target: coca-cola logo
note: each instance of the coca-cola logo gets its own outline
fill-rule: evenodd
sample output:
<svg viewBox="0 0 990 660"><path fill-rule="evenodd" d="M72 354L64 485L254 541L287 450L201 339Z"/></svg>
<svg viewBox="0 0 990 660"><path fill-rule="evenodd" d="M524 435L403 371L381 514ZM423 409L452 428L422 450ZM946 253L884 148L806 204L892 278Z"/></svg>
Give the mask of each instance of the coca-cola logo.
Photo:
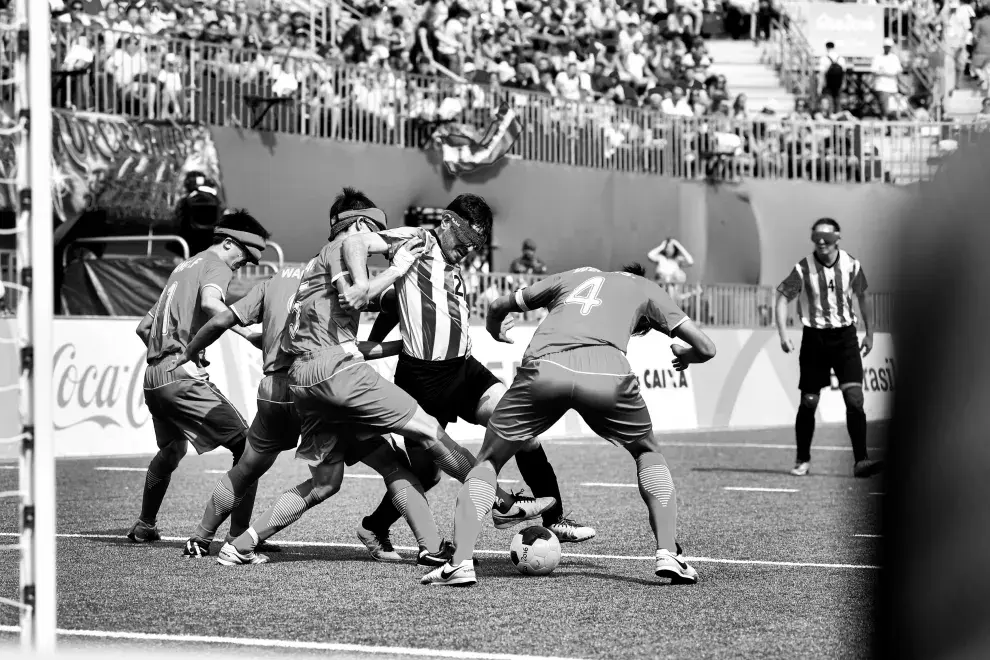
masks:
<svg viewBox="0 0 990 660"><path fill-rule="evenodd" d="M54 354L53 381L55 408L55 430L64 430L86 422L94 422L105 428L112 426L128 426L136 429L147 423L149 416L144 404L143 381L145 361L143 353L139 354L133 364L95 364L77 358L76 344L68 343L59 347ZM112 359L112 354L107 354L108 358Z"/></svg>

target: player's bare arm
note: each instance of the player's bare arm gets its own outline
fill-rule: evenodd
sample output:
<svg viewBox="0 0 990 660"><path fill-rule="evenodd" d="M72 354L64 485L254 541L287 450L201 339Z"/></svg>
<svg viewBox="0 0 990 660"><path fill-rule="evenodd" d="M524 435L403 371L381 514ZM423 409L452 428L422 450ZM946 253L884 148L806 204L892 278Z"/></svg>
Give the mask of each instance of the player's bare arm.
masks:
<svg viewBox="0 0 990 660"><path fill-rule="evenodd" d="M860 316L864 324L866 333L861 345L861 350L864 357L872 351L873 345L873 330L871 322L872 320L872 304L866 292L857 293L857 298L860 311Z"/></svg>
<svg viewBox="0 0 990 660"><path fill-rule="evenodd" d="M400 320L398 309L397 295L394 289L385 290L380 299L380 308L379 313L373 325L368 337L368 341L373 342L383 342L391 331L399 324Z"/></svg>
<svg viewBox="0 0 990 660"><path fill-rule="evenodd" d="M691 319L686 319L677 326L672 333L672 337L679 339L687 343L689 347L673 344L671 350L675 356L672 363L676 371L684 371L691 364L700 364L710 360L716 355L716 348L714 343Z"/></svg>
<svg viewBox="0 0 990 660"><path fill-rule="evenodd" d="M376 299L399 279L406 274L415 262L424 254L425 248L422 241L415 239L409 241L396 252L389 267L369 280L367 272L367 255L372 254L382 254L388 250L388 244L380 237L373 233L360 233L348 237L344 242L343 251L345 264L350 272L352 283L349 287L342 280L338 280L338 288L341 292L340 303L346 309L364 310L370 301Z"/></svg>
<svg viewBox="0 0 990 660"><path fill-rule="evenodd" d="M172 371L189 362L196 362L203 351L217 341L226 331L239 326L239 321L232 310L228 308L215 315L200 329L176 360L167 370Z"/></svg>
<svg viewBox="0 0 990 660"><path fill-rule="evenodd" d="M136 333L139 337L144 345L147 346L151 333L153 320L152 312L150 310L143 318L136 329Z"/></svg>
<svg viewBox="0 0 990 660"><path fill-rule="evenodd" d="M486 317L486 328L493 338L504 343L514 343L512 339L507 336L507 332L514 327L514 320L509 314L523 312L516 299L515 294L507 294L496 299L490 304Z"/></svg>
<svg viewBox="0 0 990 660"><path fill-rule="evenodd" d="M391 357L396 356L402 351L402 340L396 340L387 342L367 341L359 341L357 343L357 347L366 360L371 360Z"/></svg>
<svg viewBox="0 0 990 660"><path fill-rule="evenodd" d="M778 293L775 305L775 322L782 350L786 353L792 352L795 348L792 341L788 338L786 329L787 325L788 309L790 300L782 293Z"/></svg>

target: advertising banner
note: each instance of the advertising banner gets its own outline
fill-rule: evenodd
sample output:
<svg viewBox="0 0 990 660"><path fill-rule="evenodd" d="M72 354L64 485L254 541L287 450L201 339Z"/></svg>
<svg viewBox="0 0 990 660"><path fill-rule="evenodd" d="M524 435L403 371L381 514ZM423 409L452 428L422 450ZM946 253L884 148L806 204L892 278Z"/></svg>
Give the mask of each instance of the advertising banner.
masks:
<svg viewBox="0 0 990 660"><path fill-rule="evenodd" d="M658 432L715 429L741 429L792 426L798 401L798 354L784 354L773 330L708 330L719 351L714 361L679 373L671 368L670 339L656 333L632 340L628 356ZM153 453L156 448L152 423L143 399L144 348L134 333L138 319L56 319L54 326L55 344L53 390L56 453L60 456L90 456ZM208 351L210 377L249 420L256 412L256 387L262 376L259 352L240 337L229 333ZM871 354L864 360L866 412L870 421L889 418L896 384L893 347L890 335L878 334ZM473 355L508 385L535 328L522 326L512 331L513 344L497 343L480 327L472 327ZM0 328L0 349L5 367L0 375L0 430L11 436L18 429L16 369L7 358L16 356L12 328ZM844 423L846 410L836 382L823 392L818 412L821 423ZM594 435L577 414L570 412L545 434L545 438L570 438ZM483 438L484 428L458 421L447 429L455 440L477 443ZM392 377L396 359L371 362L387 379ZM16 446L0 446L0 457L16 455ZM800 340L799 331L791 333L796 346Z"/></svg>
<svg viewBox="0 0 990 660"><path fill-rule="evenodd" d="M786 5L793 19L801 26L801 30L815 54L821 56L825 54L825 44L830 41L835 42L837 54L847 58L858 59L872 58L882 54L882 44L884 37L884 6L876 4L871 5L828 2L793 2Z"/></svg>

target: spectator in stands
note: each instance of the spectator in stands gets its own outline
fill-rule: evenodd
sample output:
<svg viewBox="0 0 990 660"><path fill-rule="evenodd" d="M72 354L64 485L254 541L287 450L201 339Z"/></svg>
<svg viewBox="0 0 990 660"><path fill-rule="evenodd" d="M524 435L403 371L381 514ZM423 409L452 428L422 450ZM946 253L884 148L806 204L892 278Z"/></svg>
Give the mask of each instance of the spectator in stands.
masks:
<svg viewBox="0 0 990 660"><path fill-rule="evenodd" d="M173 53L167 53L163 59L164 66L158 74L158 80L161 90L162 107L161 112L161 119L179 119L183 117L186 100L185 95L185 87L183 75L177 55Z"/></svg>
<svg viewBox="0 0 990 660"><path fill-rule="evenodd" d="M122 38L122 46L114 50L107 63L107 70L113 77L117 92L126 109L136 113L133 104L138 103L142 108L146 108L148 118L155 118L154 108L157 94L157 86L149 77L150 67L147 57L141 49L138 37L131 34Z"/></svg>
<svg viewBox="0 0 990 660"><path fill-rule="evenodd" d="M684 268L692 266L694 262L693 258L680 242L672 237L668 237L647 254L648 259L656 264L655 273L655 280L663 285L680 284L685 283L687 278Z"/></svg>
<svg viewBox="0 0 990 660"><path fill-rule="evenodd" d="M891 103L893 97L899 93L899 86L898 79L903 70L899 57L892 52L894 44L893 39L885 38L883 42L883 54L874 58L871 69L873 76L873 89L879 105L880 117L885 118L892 115L893 107Z"/></svg>
<svg viewBox="0 0 990 660"><path fill-rule="evenodd" d="M982 6L979 12L979 17L973 29L973 50L971 56L971 71L979 79L982 91L986 95L990 96L990 7Z"/></svg>
<svg viewBox="0 0 990 660"><path fill-rule="evenodd" d="M539 259L536 254L537 248L536 243L531 239L527 239L523 242L522 249L522 255L513 260L510 265L510 272L514 274L545 274L547 271L547 265Z"/></svg>
<svg viewBox="0 0 990 660"><path fill-rule="evenodd" d="M840 108L840 98L844 84L846 71L848 67L844 58L836 52L834 42L830 41L825 44L825 55L821 59L821 72L824 83L822 93L828 95L832 100L833 107Z"/></svg>
<svg viewBox="0 0 990 660"><path fill-rule="evenodd" d="M963 77L968 56L966 48L971 38L971 24L973 16L973 11L970 5L961 6L959 0L947 0L940 17L945 51L944 63L945 69L944 75L945 91L948 97L958 88Z"/></svg>

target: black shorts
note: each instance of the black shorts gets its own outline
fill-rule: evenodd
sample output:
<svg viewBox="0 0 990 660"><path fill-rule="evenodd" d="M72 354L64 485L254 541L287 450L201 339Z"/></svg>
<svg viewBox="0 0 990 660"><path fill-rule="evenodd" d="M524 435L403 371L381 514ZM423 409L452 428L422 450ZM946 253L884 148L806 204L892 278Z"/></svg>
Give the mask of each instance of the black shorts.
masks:
<svg viewBox="0 0 990 660"><path fill-rule="evenodd" d="M831 384L830 374L833 370L840 385L851 383L862 383L864 375L859 343L855 327L847 326L842 328L822 329L804 327L799 356L800 373L799 388L801 392L816 393Z"/></svg>
<svg viewBox="0 0 990 660"><path fill-rule="evenodd" d="M395 384L410 394L422 408L444 426L455 421L459 418L473 424L478 424L475 414L483 394L494 385L502 383L487 368L471 356L441 361L425 361L400 353L394 379Z"/></svg>

